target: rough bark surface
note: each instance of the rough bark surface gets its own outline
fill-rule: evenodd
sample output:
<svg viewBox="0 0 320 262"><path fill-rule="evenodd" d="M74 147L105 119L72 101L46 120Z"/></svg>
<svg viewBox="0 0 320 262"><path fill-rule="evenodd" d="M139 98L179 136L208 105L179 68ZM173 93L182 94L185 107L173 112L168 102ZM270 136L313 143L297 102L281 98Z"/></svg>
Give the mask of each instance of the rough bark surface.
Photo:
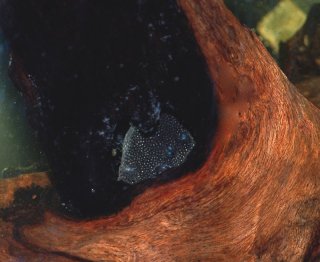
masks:
<svg viewBox="0 0 320 262"><path fill-rule="evenodd" d="M131 205L116 215L91 221L71 221L48 211L45 204L40 204L45 215L35 224L21 223L20 219L10 219L13 215L5 216L2 208L0 228L0 261L103 261L317 261L320 257L318 244L320 209L320 146L320 112L299 93L277 66L253 32L243 27L225 7L222 0L181 0L180 4L189 18L197 39L207 60L219 101L220 120L211 155L201 169L167 184L153 186L137 197ZM1 192L1 197L6 196L8 200L2 201L0 206L8 208L13 205L9 192ZM23 177L10 181L16 184Z"/></svg>

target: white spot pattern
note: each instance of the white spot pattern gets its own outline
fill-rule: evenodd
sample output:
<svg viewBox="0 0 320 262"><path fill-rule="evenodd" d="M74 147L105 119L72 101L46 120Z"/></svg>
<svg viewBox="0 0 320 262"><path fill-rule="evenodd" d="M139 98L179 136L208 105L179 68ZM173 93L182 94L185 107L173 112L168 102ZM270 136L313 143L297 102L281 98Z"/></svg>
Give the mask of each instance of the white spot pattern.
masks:
<svg viewBox="0 0 320 262"><path fill-rule="evenodd" d="M155 134L151 136L143 136L137 127L130 127L125 136L122 151L122 156L118 179L129 184L136 184L142 181L153 178L164 172L177 167L184 163L187 157L195 145L194 139L188 131L182 127L175 117L167 114L162 114L160 118L160 123Z"/></svg>

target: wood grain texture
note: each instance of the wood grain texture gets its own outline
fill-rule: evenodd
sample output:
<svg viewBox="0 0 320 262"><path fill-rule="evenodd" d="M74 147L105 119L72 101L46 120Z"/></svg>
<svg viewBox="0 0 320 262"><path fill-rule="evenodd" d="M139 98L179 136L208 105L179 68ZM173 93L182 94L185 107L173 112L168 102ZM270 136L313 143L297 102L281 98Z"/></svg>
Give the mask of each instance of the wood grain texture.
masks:
<svg viewBox="0 0 320 262"><path fill-rule="evenodd" d="M34 255L29 261L37 261L39 256L57 256L62 259L94 261L316 261L319 254L318 239L320 211L320 164L319 160L320 130L320 111L299 94L281 71L253 32L243 27L225 7L222 0L180 0L181 5L188 17L208 63L219 101L219 125L212 152L202 168L170 183L151 187L133 201L131 205L116 215L91 221L72 221L47 211L39 224L17 226L12 223L1 223L1 232L5 237L1 239L0 260L19 261L19 257L8 251L18 245ZM14 235L9 227L15 227Z"/></svg>

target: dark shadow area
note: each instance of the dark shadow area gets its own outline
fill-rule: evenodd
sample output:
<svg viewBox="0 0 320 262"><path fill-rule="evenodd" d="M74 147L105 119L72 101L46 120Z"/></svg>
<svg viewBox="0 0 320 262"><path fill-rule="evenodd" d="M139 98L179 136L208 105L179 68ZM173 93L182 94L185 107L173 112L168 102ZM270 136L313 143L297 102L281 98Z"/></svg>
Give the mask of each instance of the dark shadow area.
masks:
<svg viewBox="0 0 320 262"><path fill-rule="evenodd" d="M130 203L133 197L154 183L174 179L189 171L198 169L204 162L209 153L217 119L217 111L212 82L207 71L207 66L196 42L187 20L174 0L169 0L157 2L136 0L125 4L121 1L47 1L33 0L25 1L11 0L0 2L0 22L11 47L12 55L10 74L16 86L23 94L28 106L28 117L47 156L52 170L51 179L60 195L62 210L75 217L88 217L116 212ZM191 134L195 141L195 146L185 162L180 166L145 182L133 185L118 181L118 171L121 160L123 141L130 126L134 126L145 136L152 136L157 130L161 114L171 114Z"/></svg>

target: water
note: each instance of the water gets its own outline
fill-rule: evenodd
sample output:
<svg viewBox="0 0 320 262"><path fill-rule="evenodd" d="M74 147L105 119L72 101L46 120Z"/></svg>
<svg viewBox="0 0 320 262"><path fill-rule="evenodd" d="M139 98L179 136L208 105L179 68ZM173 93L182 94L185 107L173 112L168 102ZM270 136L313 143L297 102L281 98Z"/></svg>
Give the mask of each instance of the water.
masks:
<svg viewBox="0 0 320 262"><path fill-rule="evenodd" d="M2 170L9 167L14 169L19 168L25 168L29 166L37 164L43 157L32 131L27 122L23 100L21 96L13 85L8 76L8 59L9 61L8 49L1 33L0 34L0 179L2 176Z"/></svg>

